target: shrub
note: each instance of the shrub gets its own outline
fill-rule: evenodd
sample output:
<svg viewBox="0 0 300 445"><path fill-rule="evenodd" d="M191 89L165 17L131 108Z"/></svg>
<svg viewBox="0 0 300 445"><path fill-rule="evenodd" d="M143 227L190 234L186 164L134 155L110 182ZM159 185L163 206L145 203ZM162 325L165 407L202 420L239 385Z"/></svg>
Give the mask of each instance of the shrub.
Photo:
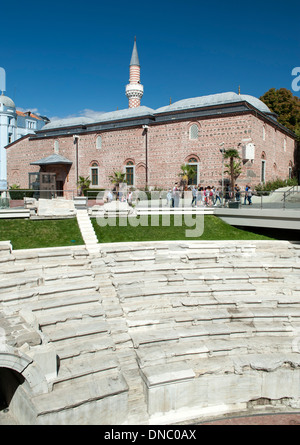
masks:
<svg viewBox="0 0 300 445"><path fill-rule="evenodd" d="M89 200L90 199L96 199L98 195L99 192L103 192L100 195L101 198L104 194L104 191L107 189L100 188L102 189L88 188L86 189L84 189L83 192L84 196L87 196Z"/></svg>
<svg viewBox="0 0 300 445"><path fill-rule="evenodd" d="M14 189L10 188L9 191L10 198L13 200L21 200L25 198L23 197L30 197L32 198L35 192L34 190L28 189L21 190L17 189Z"/></svg>
<svg viewBox="0 0 300 445"><path fill-rule="evenodd" d="M259 184L255 186L255 190L258 192L269 191L273 191L279 188L284 187L290 186L291 187L297 185L298 183L296 178L289 179L283 180L279 178L277 178L277 179L273 181L269 181L265 183Z"/></svg>

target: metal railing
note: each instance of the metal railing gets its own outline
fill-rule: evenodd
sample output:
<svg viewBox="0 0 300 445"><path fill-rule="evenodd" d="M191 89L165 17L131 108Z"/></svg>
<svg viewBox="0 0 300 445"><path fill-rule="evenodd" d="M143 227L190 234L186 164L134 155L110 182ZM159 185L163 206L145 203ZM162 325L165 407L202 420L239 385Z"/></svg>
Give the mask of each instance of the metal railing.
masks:
<svg viewBox="0 0 300 445"><path fill-rule="evenodd" d="M96 204L115 200L126 202L135 206L144 207L148 206L155 207L182 207L186 208L193 207L223 207L240 208L250 206L254 208L269 209L281 209L300 210L300 186L295 186L286 191L253 191L250 201L243 190L237 195L230 192L224 193L223 197L221 191L218 199L216 195L211 196L207 199L199 192L193 201L192 191L178 191L176 197L167 190L162 190L146 191L134 190L130 196L126 193L104 190L87 191L86 196L91 202L96 199ZM8 190L0 190L0 208L9 208L11 201L24 201L24 198L47 199L52 199L60 197L71 200L78 196L78 191L73 189L61 191L62 190L39 190L17 189L12 189Z"/></svg>
<svg viewBox="0 0 300 445"><path fill-rule="evenodd" d="M25 198L33 198L37 200L41 198L46 199L51 199L61 197L67 199L74 199L74 196L77 196L77 191L73 189L69 190L59 190L53 189L55 190L37 189L9 189L7 190L0 190L0 199L6 199L18 201L18 200L22 200Z"/></svg>
<svg viewBox="0 0 300 445"><path fill-rule="evenodd" d="M129 201L135 206L142 207L182 207L186 208L197 207L213 207L246 208L250 206L254 208L269 209L287 209L300 210L300 187L298 191L296 185L292 193L288 194L283 191L252 191L251 198L245 191L241 191L237 194L230 192L225 192L223 197L220 190L219 199L215 194L207 199L199 191L194 201L191 191L178 191L176 198L166 190L155 191L133 191ZM119 201L128 202L128 195L116 192L101 191L97 194L88 192L89 199L92 197L99 203L114 201L119 200Z"/></svg>

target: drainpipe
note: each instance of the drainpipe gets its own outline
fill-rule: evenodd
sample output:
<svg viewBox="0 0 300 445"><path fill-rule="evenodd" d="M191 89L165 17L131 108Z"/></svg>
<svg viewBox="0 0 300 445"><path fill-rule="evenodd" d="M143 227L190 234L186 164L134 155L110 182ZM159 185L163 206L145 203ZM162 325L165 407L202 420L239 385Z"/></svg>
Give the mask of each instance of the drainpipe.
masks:
<svg viewBox="0 0 300 445"><path fill-rule="evenodd" d="M79 170L79 163L78 148L78 144L79 136L77 135L73 135L73 142L75 146L75 169L76 187L76 196L78 196L78 188Z"/></svg>
<svg viewBox="0 0 300 445"><path fill-rule="evenodd" d="M146 177L146 186L148 189L148 128L150 128L146 125L143 125L142 128L144 129L145 141L145 159Z"/></svg>

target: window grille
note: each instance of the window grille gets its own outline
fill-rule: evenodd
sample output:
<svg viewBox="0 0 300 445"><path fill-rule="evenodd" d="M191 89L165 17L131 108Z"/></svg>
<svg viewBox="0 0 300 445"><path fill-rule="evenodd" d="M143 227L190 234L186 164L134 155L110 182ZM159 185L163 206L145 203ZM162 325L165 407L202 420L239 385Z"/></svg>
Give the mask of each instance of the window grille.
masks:
<svg viewBox="0 0 300 445"><path fill-rule="evenodd" d="M190 139L193 140L198 139L198 135L199 131L198 126L196 124L192 124L194 125L191 125L190 130Z"/></svg>

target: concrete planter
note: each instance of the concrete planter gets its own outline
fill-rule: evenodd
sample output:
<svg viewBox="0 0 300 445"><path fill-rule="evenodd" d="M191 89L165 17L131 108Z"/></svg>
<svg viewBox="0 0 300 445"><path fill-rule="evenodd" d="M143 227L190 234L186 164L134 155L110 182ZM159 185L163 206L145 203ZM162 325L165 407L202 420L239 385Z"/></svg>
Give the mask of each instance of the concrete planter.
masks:
<svg viewBox="0 0 300 445"><path fill-rule="evenodd" d="M240 208L241 202L239 201L231 201L228 203L228 207L231 208Z"/></svg>

